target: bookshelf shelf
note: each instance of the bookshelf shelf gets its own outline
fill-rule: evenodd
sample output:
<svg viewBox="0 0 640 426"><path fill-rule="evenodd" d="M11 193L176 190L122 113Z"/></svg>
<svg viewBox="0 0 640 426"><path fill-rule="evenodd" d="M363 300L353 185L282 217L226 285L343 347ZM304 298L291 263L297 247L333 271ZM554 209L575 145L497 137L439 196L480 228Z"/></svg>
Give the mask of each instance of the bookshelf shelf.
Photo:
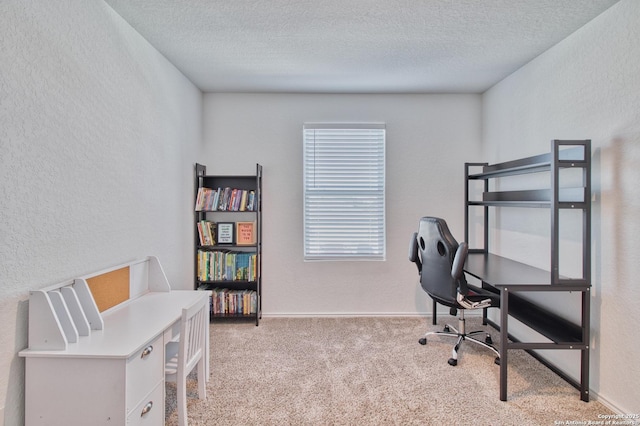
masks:
<svg viewBox="0 0 640 426"><path fill-rule="evenodd" d="M227 319L253 319L258 326L261 318L261 304L262 282L261 276L262 182L262 165L256 164L256 175L209 175L205 165L195 164L195 200L194 289L213 291L210 320Z"/></svg>

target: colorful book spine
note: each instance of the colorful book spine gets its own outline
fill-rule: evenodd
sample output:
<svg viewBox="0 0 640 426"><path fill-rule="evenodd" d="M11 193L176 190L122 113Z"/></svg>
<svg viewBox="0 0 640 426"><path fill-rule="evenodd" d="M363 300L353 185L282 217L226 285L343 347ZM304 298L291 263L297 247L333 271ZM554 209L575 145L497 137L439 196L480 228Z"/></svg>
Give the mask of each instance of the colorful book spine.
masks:
<svg viewBox="0 0 640 426"><path fill-rule="evenodd" d="M257 211L255 191L230 187L213 189L212 188L200 187L196 196L195 211Z"/></svg>
<svg viewBox="0 0 640 426"><path fill-rule="evenodd" d="M256 291L250 290L232 290L224 288L216 288L212 290L211 311L212 315L254 315L257 311L257 295Z"/></svg>
<svg viewBox="0 0 640 426"><path fill-rule="evenodd" d="M198 276L200 281L256 281L257 277L256 265L257 259L257 254L253 252L237 252L213 250L214 251L198 250Z"/></svg>

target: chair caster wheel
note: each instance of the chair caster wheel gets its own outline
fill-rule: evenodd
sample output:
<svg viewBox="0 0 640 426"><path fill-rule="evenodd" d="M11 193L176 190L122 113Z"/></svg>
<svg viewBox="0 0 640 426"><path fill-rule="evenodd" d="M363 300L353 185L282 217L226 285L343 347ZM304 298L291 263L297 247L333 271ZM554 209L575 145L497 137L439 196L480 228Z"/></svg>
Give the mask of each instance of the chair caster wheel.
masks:
<svg viewBox="0 0 640 426"><path fill-rule="evenodd" d="M419 344L424 345L428 344L427 343L427 339L426 338L423 338L419 339Z"/></svg>
<svg viewBox="0 0 640 426"><path fill-rule="evenodd" d="M452 366L456 366L457 364L457 360L453 358L451 358L448 360L448 364Z"/></svg>
<svg viewBox="0 0 640 426"><path fill-rule="evenodd" d="M447 325L445 325L443 331L446 332L450 332L450 327Z"/></svg>
<svg viewBox="0 0 640 426"><path fill-rule="evenodd" d="M494 361L494 362L496 365L500 365L500 358L498 357L496 357Z"/></svg>
<svg viewBox="0 0 640 426"><path fill-rule="evenodd" d="M485 339L485 343L489 344L493 344L493 342L491 336L488 334L487 334Z"/></svg>

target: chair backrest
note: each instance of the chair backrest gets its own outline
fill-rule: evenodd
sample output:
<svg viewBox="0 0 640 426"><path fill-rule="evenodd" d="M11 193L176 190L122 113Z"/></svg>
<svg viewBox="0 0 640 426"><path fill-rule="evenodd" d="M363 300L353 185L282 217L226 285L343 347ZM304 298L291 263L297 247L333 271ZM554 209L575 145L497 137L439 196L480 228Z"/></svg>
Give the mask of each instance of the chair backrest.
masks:
<svg viewBox="0 0 640 426"><path fill-rule="evenodd" d="M466 245L458 243L451 233L444 219L433 217L424 217L420 219L418 232L414 234L416 239L415 246L421 263L420 274L420 282L423 289L434 299L444 305L453 307L457 306L456 297L460 288L466 290L466 281L464 275L461 271L463 259L458 259L456 265L459 269L458 273L453 273L454 259L460 246L463 257L466 253ZM412 249L410 247L410 259Z"/></svg>
<svg viewBox="0 0 640 426"><path fill-rule="evenodd" d="M185 377L205 354L205 337L207 321L208 306L207 299L201 299L201 300L182 310L182 315L180 341L180 345L178 359L178 376ZM199 376L198 380L202 380Z"/></svg>

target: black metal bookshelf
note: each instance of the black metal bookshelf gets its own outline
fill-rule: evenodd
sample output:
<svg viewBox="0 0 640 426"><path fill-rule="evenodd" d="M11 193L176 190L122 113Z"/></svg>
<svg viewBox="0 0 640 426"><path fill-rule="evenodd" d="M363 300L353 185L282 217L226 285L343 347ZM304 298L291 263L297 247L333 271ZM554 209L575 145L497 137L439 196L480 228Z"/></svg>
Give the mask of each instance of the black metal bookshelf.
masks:
<svg viewBox="0 0 640 426"><path fill-rule="evenodd" d="M261 266L262 244L262 165L256 164L256 175L207 175L207 166L200 164L195 164L195 175L194 266L194 289L211 290L213 294L211 300L211 320L252 320L258 326L262 311L262 270Z"/></svg>

